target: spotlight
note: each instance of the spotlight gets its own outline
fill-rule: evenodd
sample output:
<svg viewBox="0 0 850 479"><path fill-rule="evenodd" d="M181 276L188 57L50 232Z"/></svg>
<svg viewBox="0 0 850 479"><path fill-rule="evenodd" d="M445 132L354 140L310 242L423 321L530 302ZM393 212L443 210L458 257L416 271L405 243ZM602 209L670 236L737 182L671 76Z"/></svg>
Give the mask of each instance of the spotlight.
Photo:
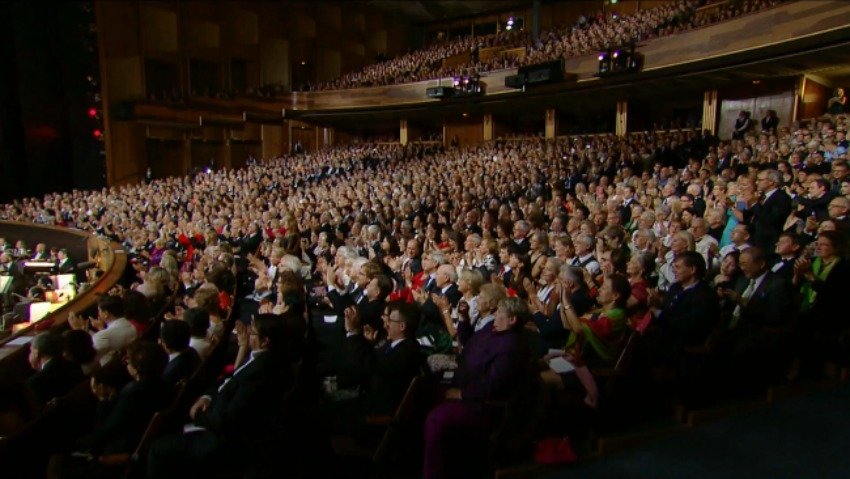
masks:
<svg viewBox="0 0 850 479"><path fill-rule="evenodd" d="M619 54L620 54L619 50L618 50L613 53L613 58L618 58Z"/></svg>

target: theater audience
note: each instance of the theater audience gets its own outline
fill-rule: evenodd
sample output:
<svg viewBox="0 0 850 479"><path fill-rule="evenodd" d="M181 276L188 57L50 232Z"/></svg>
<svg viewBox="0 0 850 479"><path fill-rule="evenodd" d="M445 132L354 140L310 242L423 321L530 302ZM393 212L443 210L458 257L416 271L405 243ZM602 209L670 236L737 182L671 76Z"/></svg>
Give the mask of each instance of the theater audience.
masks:
<svg viewBox="0 0 850 479"><path fill-rule="evenodd" d="M451 388L445 392L445 400L430 411L425 423L425 453L423 476L427 478L455 477L463 462L470 460L460 439L476 433L483 434L484 439L494 426L483 404L487 401L507 400L520 389L518 385L531 374L526 368L531 354L521 334L523 326L530 316L526 304L517 298L506 298L499 301L493 320L479 332L471 336L460 357Z"/></svg>
<svg viewBox="0 0 850 479"><path fill-rule="evenodd" d="M145 342L136 342L128 349L126 370L132 380L121 388L113 372L96 373L92 380L92 389L102 406L99 410L100 415L90 435L86 438L84 454L76 454L68 456L54 456L48 466L48 477L54 478L99 477L118 477L122 472L120 468L111 468L106 463L105 457L115 454L131 454L154 412L163 406L167 398L166 391L160 379L167 362L166 353L156 344Z"/></svg>
<svg viewBox="0 0 850 479"><path fill-rule="evenodd" d="M205 420L200 401L195 418L208 432L190 433L162 446L152 464L167 469L178 457L195 457L198 464L235 442L246 448L259 436L283 434L275 421L256 420L255 411L243 412L249 426L231 423L224 410L242 400L238 391L267 391L276 396L318 349L310 338L314 327L336 328L339 342L355 342L362 357L376 358L373 344L390 344L397 324L382 319L379 306L392 297L407 303L419 297L440 315L433 323L447 341L417 351L434 359L437 346L446 361L427 361L434 371L454 370L462 406L439 406L430 422L432 438L450 433L455 413L474 422L477 433L490 429L489 418L466 411L485 396L475 393L492 369L479 358L503 359L488 347L510 345L513 356L525 340L505 339L493 325L504 318L496 307L505 294L513 296L508 313L511 339L518 324L534 322L521 333L552 348L580 345L579 367L610 366L632 329L638 330L652 366L669 367L675 376L710 383L696 365L708 361L741 382L763 370L765 378L781 380L789 356L807 356L809 362L846 364L848 328L841 320L841 284L845 284L846 208L837 195L827 205L827 216L807 216L788 231L785 223L815 182L818 194L841 173L845 153L830 161L814 152L828 147L829 130L846 129L846 117L836 116L802 124L798 132L782 128L765 139L749 133L741 140L706 142L698 132L637 132L621 138L605 133L547 140L521 137L483 143L472 148L443 148L420 145L349 145L261 162L243 168L93 192L73 192L30 198L0 208L6 218L34 222L53 207L75 227L111 236L135 255L157 249L156 240L177 241L182 285L190 295L184 317L190 333L190 345L205 357L213 342L228 341L225 320L249 296L267 292L276 299L260 305L258 320L271 311L288 330L279 386L266 385L273 372L258 373L260 385L238 379L252 363L248 344L257 337L243 334L234 377L206 407L217 412ZM106 305L104 297L97 320L72 319L76 336L98 328L92 338L102 360L138 335L113 338L133 316L131 306ZM362 321L359 334L343 339L344 312L355 305ZM261 236L252 261L234 257L257 230ZM444 448L432 441L427 460L439 467ZM625 198L632 198L630 221L624 224L621 214ZM374 375L357 377L371 398ZM140 198L152 198L150 214L139 213ZM778 298L781 284L796 280L793 290ZM223 355L232 360L237 344L225 344ZM580 383L591 404L602 398ZM562 320L568 304L579 324ZM496 386L492 393L505 399L510 387ZM484 246L493 265L481 267ZM800 349L786 342L789 337L800 338ZM343 380L339 364L327 368ZM128 304L137 291L115 300ZM257 361L269 351L257 344ZM321 294L328 287L330 312ZM498 384L515 384L498 373ZM746 360L752 368L736 367L734 362ZM338 315L335 323L314 320ZM270 280L257 289L257 276ZM412 344L405 325L403 343ZM586 314L599 304L601 315ZM525 243L535 258L521 253ZM447 339L456 331L457 347ZM554 251L543 246L548 235ZM522 376L539 378L538 370Z"/></svg>
<svg viewBox="0 0 850 479"><path fill-rule="evenodd" d="M37 373L27 378L27 385L37 404L41 405L54 398L64 395L80 382L83 378L82 371L76 364L66 360L63 356L63 338L58 334L51 332L45 332L36 336L30 344L29 364Z"/></svg>
<svg viewBox="0 0 850 479"><path fill-rule="evenodd" d="M212 347L213 343L208 339L210 324L210 317L208 312L200 308L190 308L185 310L182 319L189 325L190 335L189 346L194 349L202 360L207 358L212 351Z"/></svg>
<svg viewBox="0 0 850 479"><path fill-rule="evenodd" d="M92 328L92 339L100 364L104 365L112 359L116 351L129 345L137 336L137 331L129 321L124 317L124 303L122 299L116 296L106 295L99 300L97 309L98 313L97 318L86 318L80 317L73 313L69 313L69 325L74 329L87 331Z"/></svg>
<svg viewBox="0 0 850 479"><path fill-rule="evenodd" d="M200 357L196 350L190 347L191 330L188 322L174 319L164 321L161 325L159 343L168 355L168 363L162 375L162 379L166 386L174 387L179 381L188 379L196 369L200 361Z"/></svg>
<svg viewBox="0 0 850 479"><path fill-rule="evenodd" d="M285 345L288 341L286 327L279 317L262 313L254 319L251 325L243 328L239 335L239 348L250 353L239 355L246 359L237 363L233 374L217 387L213 387L208 394L197 399L190 411L191 425L186 427L183 434L163 437L153 444L148 459L147 477L156 478L184 477L188 474L208 474L214 471L237 469L263 463L263 458L256 456L264 451L260 446L275 439L277 434L292 434L294 431L280 431L284 394L293 387L294 371L286 356Z"/></svg>
<svg viewBox="0 0 850 479"><path fill-rule="evenodd" d="M84 375L88 376L93 372L96 366L95 360L97 352L94 348L93 341L91 335L84 331L80 330L69 329L62 333L63 345L63 355L64 359L78 366Z"/></svg>

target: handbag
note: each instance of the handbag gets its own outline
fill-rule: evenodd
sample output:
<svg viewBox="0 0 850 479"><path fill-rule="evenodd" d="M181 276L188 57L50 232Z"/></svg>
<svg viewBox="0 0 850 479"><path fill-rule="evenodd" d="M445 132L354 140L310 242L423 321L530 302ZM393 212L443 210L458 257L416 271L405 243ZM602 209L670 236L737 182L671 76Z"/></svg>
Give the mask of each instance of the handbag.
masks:
<svg viewBox="0 0 850 479"><path fill-rule="evenodd" d="M536 442L534 457L536 463L549 465L560 464L567 464L576 462L578 457L568 436L562 437L552 437L542 439Z"/></svg>

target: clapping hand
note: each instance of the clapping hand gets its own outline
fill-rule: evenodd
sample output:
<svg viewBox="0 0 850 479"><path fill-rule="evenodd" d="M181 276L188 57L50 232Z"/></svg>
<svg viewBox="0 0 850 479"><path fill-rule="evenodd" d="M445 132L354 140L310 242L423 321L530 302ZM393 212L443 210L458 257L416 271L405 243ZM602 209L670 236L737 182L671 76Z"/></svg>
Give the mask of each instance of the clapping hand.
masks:
<svg viewBox="0 0 850 479"><path fill-rule="evenodd" d="M457 310L458 316L461 321L469 321L470 317L469 316L470 307L467 301L461 300L458 304Z"/></svg>
<svg viewBox="0 0 850 479"><path fill-rule="evenodd" d="M352 333L360 330L360 319L359 312L355 306L351 306L346 308L344 312L345 328L346 332Z"/></svg>
<svg viewBox="0 0 850 479"><path fill-rule="evenodd" d="M89 322L85 317L79 316L73 312L68 313L68 321L71 328L75 330L85 330L88 328Z"/></svg>
<svg viewBox="0 0 850 479"><path fill-rule="evenodd" d="M447 297L435 294L431 292L430 297L433 302L438 308L442 313L450 309L449 301Z"/></svg>
<svg viewBox="0 0 850 479"><path fill-rule="evenodd" d="M812 271L812 264L811 260L802 257L797 259L794 266L795 268L795 275L800 276L804 278L809 281L814 281L814 275Z"/></svg>

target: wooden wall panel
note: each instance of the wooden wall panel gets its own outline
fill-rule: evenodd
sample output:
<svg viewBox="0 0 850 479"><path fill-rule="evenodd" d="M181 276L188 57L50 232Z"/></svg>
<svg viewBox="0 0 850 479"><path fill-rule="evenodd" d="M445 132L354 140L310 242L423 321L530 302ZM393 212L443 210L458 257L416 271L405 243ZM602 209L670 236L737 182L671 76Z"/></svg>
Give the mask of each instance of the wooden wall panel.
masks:
<svg viewBox="0 0 850 479"><path fill-rule="evenodd" d="M341 73L342 56L339 50L337 50L326 48L320 48L318 52L318 58L316 67L317 79L319 81L329 81L340 77Z"/></svg>
<svg viewBox="0 0 850 479"><path fill-rule="evenodd" d="M141 58L137 56L132 57L112 58L107 59L106 70L108 90L104 93L108 95L108 101L115 102L140 99L144 98L144 89Z"/></svg>
<svg viewBox="0 0 850 479"><path fill-rule="evenodd" d="M446 144L450 144L456 140L461 148L476 145L483 142L483 124L481 118L464 121L458 121L446 123L445 128L445 138Z"/></svg>
<svg viewBox="0 0 850 479"><path fill-rule="evenodd" d="M284 39L275 38L265 40L260 47L260 60L261 84L278 84L286 86L288 88L290 84L290 46L289 41Z"/></svg>
<svg viewBox="0 0 850 479"><path fill-rule="evenodd" d="M282 125L276 125L264 124L260 126L262 147L261 155L257 158L269 159L279 157L286 153L286 147L283 140L284 138L284 129Z"/></svg>
<svg viewBox="0 0 850 479"><path fill-rule="evenodd" d="M183 160L185 141L167 141L150 139L146 142L147 148L147 159L152 171L153 177L157 179L162 178L185 175L187 173L183 169Z"/></svg>
<svg viewBox="0 0 850 479"><path fill-rule="evenodd" d="M177 15L174 11L147 3L143 3L140 8L141 14L141 30L142 48L144 52L177 52L178 48L178 19Z"/></svg>
<svg viewBox="0 0 850 479"><path fill-rule="evenodd" d="M227 36L229 43L237 45L256 45L259 41L259 26L257 13L240 8L233 8L228 15L228 21L226 25L228 29Z"/></svg>
<svg viewBox="0 0 850 479"><path fill-rule="evenodd" d="M195 55L205 50L219 48L221 44L221 27L216 23L211 21L197 20L187 20L185 23L184 33L185 49L189 54Z"/></svg>
<svg viewBox="0 0 850 479"><path fill-rule="evenodd" d="M121 122L117 121L112 123L107 140L111 142L113 156L107 160L107 184L114 185L132 183L140 181L147 166L147 158L145 137L146 133L145 127L134 122Z"/></svg>
<svg viewBox="0 0 850 479"><path fill-rule="evenodd" d="M230 145L230 149L231 159L230 163L232 168L241 168L245 166L249 157L252 157L258 160L262 158L262 144L259 142L251 142L233 141Z"/></svg>
<svg viewBox="0 0 850 479"><path fill-rule="evenodd" d="M256 123L249 123L244 124L243 128L234 128L230 130L230 139L240 141L245 141L260 142L261 138L260 125Z"/></svg>
<svg viewBox="0 0 850 479"><path fill-rule="evenodd" d="M317 150L317 140L316 129L311 127L307 127L303 128L292 128L291 132L292 136L291 140L291 144L293 148L296 143L300 143L304 150L308 152L313 152Z"/></svg>
<svg viewBox="0 0 850 479"><path fill-rule="evenodd" d="M191 146L191 168L205 168L214 163L216 168L220 168L229 162L229 158L226 158L227 150L226 146L224 142L200 141L194 140Z"/></svg>
<svg viewBox="0 0 850 479"><path fill-rule="evenodd" d="M108 41L98 46L105 49L107 58L136 56L140 55L139 35L140 23L138 4L134 2L118 1L109 1L107 2L99 2L97 12L98 16L97 20L98 26L104 38L108 38Z"/></svg>
<svg viewBox="0 0 850 479"><path fill-rule="evenodd" d="M555 25L570 25L575 23L581 14L585 14L601 10L602 4L597 0L575 0L577 1L545 3L541 6L540 23L541 30L552 28ZM531 16L529 15L525 20L526 28L531 28Z"/></svg>
<svg viewBox="0 0 850 479"><path fill-rule="evenodd" d="M832 97L833 89L816 81L811 78L807 77L804 84L797 115L798 119L809 119L819 117L825 113L828 100Z"/></svg>

